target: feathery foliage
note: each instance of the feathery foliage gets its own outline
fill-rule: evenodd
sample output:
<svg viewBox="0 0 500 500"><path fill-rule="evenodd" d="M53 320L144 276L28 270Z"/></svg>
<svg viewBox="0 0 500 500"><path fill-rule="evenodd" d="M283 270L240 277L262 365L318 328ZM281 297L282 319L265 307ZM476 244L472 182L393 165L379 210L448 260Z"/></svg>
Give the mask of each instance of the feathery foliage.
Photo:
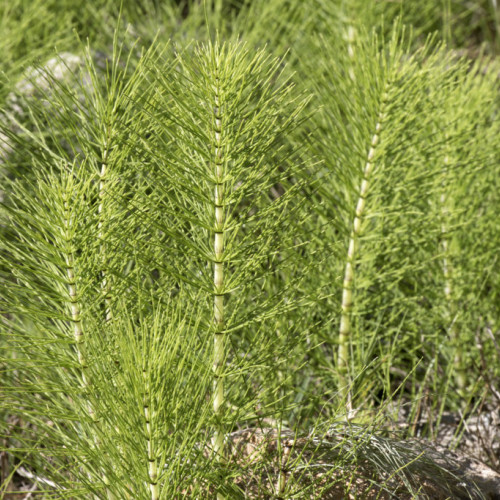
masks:
<svg viewBox="0 0 500 500"><path fill-rule="evenodd" d="M74 7L64 1L28 4L19 0L16 8L4 6L2 22L6 29L0 138L1 207L0 212L1 450L8 455L13 473L2 475L5 489L16 472L34 481L41 498L330 498L366 494L426 498L421 482L451 494L482 498L475 485L459 482L415 447L405 447L376 430L388 422L383 413L394 397L410 405L413 418L425 399L436 414L489 402L497 380L500 282L498 259L499 238L498 69L496 61L479 55L473 63L455 49L482 35L485 53L496 53L496 11L485 1L461 11L459 2L395 2L255 1L123 2L120 9L107 0ZM24 49L13 27L27 25L32 37ZM73 26L86 45L68 35Z"/></svg>

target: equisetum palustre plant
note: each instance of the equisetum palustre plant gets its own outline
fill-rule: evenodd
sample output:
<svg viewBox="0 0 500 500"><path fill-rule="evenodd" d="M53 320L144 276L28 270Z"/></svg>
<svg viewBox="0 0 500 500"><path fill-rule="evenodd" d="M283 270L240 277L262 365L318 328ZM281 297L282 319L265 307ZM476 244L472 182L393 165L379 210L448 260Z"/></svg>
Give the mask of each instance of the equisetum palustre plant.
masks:
<svg viewBox="0 0 500 500"><path fill-rule="evenodd" d="M498 88L494 71L483 63L469 64L432 38L419 44L397 23L388 31L368 32L361 21L340 17L317 37L321 17L308 20L295 52L276 58L271 47L262 48L260 27L247 43L218 34L215 41L182 45L155 40L147 49L115 39L109 59L87 48L77 69L68 68L63 78L40 66L30 95L12 93L2 112L1 295L3 446L12 460L12 472L32 478L42 498L170 499L175 498L319 498L356 492L357 458L371 466L363 487L418 495L418 471L405 465L420 458L394 445L391 457L378 460L384 446L367 422L395 391L410 400L452 386L463 398L478 382L465 376L481 360L495 360L495 343L485 342L479 353L469 348L476 335L498 328L498 305L486 299L498 295L500 280L496 265L499 230L493 219L500 201L496 108ZM253 452L240 456L236 439L246 428L275 436L274 458ZM457 408L462 404L451 396L442 406ZM282 438L304 443L307 453ZM373 471L387 475L377 483ZM305 13L296 7L297 24Z"/></svg>

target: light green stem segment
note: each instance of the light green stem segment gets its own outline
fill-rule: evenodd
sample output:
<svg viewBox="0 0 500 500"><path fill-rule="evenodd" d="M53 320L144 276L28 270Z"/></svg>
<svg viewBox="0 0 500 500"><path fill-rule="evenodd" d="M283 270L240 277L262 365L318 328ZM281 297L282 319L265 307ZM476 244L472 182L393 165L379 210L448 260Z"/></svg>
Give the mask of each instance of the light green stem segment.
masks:
<svg viewBox="0 0 500 500"><path fill-rule="evenodd" d="M368 192L371 178L375 165L374 161L377 147L379 143L380 135L385 114L384 110L388 95L385 91L382 98L382 105L372 138L363 173L363 177L360 188L349 242L343 283L338 353L337 358L337 367L339 375L339 386L341 396L346 400L349 410L351 410L351 395L349 387L350 382L349 373L349 351L352 334L352 324L353 284L355 269L362 219L364 215L366 204L366 199Z"/></svg>
<svg viewBox="0 0 500 500"><path fill-rule="evenodd" d="M103 224L103 220L106 216L105 211L105 206L106 190L108 187L108 166L110 146L109 145L109 139L110 133L108 129L104 144L101 161L101 169L99 177L99 190L98 194L99 198L98 213L98 237L100 244L101 274L101 289L104 297L105 311L105 319L108 324L113 318L111 303L111 286L106 265L106 245ZM108 497L111 500L110 494L108 491Z"/></svg>
<svg viewBox="0 0 500 500"><path fill-rule="evenodd" d="M143 407L145 422L145 427L147 443L148 470L149 482L149 487L151 495L151 500L158 500L160 496L160 493L158 481L158 470L157 466L152 434L151 421L150 394L150 388L146 370L143 370L143 374L145 390L144 407Z"/></svg>
<svg viewBox="0 0 500 500"><path fill-rule="evenodd" d="M73 328L73 332L78 360L80 366L82 379L82 386L86 391L89 386L89 381L87 373L87 362L85 350L85 342L81 318L81 309L78 298L74 264L74 253L71 247L66 252L65 258L66 262L66 269L68 292L69 297L68 304L70 311ZM72 218L69 205L69 201L66 197L64 200L64 219L66 244L71 246L71 232ZM90 416L95 420L95 415L92 406L88 402L88 411Z"/></svg>
<svg viewBox="0 0 500 500"><path fill-rule="evenodd" d="M449 211L447 199L445 191L445 185L443 189L440 199L442 213L441 234L441 245L443 253L443 257L442 261L444 281L444 293L448 306L448 318L450 322L450 326L449 335L455 350L454 357L454 362L456 369L455 380L460 391L463 391L466 386L466 375L464 372L462 351L460 343L460 335L458 326L456 320L457 311L453 296L453 271L451 263L449 259L449 245L447 219L449 218ZM449 167L450 160L448 155L445 155L444 162L445 175L447 174Z"/></svg>
<svg viewBox="0 0 500 500"><path fill-rule="evenodd" d="M348 25L346 36L347 40L347 49L349 58L353 61L355 60L355 55L354 44L356 37L356 30L354 26ZM349 63L349 76L353 82L356 79L353 66Z"/></svg>
<svg viewBox="0 0 500 500"><path fill-rule="evenodd" d="M103 150L99 183L99 194L98 217L98 238L101 243L100 247L102 263L102 280L101 285L105 302L105 309L106 321L110 321L112 318L111 301L110 295L111 291L107 270L105 268L105 249L103 223L104 211L104 201L107 185L109 146L106 141L106 143Z"/></svg>
<svg viewBox="0 0 500 500"><path fill-rule="evenodd" d="M213 387L213 409L216 420L216 427L212 441L212 448L217 460L222 460L224 456L224 431L221 421L222 406L224 402L224 391L223 374L225 355L224 326L224 266L223 262L224 252L224 226L225 222L224 203L224 165L222 135L222 121L220 85L217 66L216 71L216 79L214 87L214 138L215 187L214 198L215 213L214 242L214 338L213 371L214 378ZM218 500L223 500L223 495L217 494Z"/></svg>

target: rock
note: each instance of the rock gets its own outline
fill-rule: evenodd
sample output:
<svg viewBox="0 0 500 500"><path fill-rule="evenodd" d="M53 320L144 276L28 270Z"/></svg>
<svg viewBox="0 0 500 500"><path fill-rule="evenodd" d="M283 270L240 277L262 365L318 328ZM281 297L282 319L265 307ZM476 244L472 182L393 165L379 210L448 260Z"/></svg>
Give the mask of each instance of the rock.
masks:
<svg viewBox="0 0 500 500"><path fill-rule="evenodd" d="M15 85L15 89L9 93L3 106L4 112L0 114L3 129L15 133L19 131L19 126L16 121L21 119L26 111L22 105L22 99L33 96L40 92L50 93L54 80L61 81L73 75L78 69L84 67L84 57L67 52L63 52L57 56L50 59L40 66L27 68L22 79ZM5 161L12 152L14 148L8 134L0 130L0 164Z"/></svg>

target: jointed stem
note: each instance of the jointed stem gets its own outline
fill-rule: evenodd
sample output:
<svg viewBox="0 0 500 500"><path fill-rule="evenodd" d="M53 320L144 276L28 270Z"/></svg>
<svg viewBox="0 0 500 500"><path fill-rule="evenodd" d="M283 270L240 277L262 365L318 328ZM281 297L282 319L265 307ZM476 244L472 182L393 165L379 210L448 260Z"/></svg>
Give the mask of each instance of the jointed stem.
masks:
<svg viewBox="0 0 500 500"><path fill-rule="evenodd" d="M81 308L77 294L77 289L74 265L74 251L72 247L72 234L71 234L73 219L70 209L68 193L65 193L64 206L64 219L65 239L67 247L65 254L66 266L66 271L68 291L68 306L70 310L72 325L73 323L73 334L76 346L77 356L81 371L82 383L82 387L86 392L90 384L87 372L87 362L85 350L85 342L81 319ZM90 416L95 419L94 411L91 404L87 403L87 408Z"/></svg>
<svg viewBox="0 0 500 500"><path fill-rule="evenodd" d="M151 418L151 401L150 388L147 371L143 369L143 374L145 390L144 403L143 411L144 409L145 426L147 445L148 466L149 484L151 495L151 500L158 500L160 495L158 480L158 472L154 447L152 439Z"/></svg>
<svg viewBox="0 0 500 500"><path fill-rule="evenodd" d="M363 175L349 242L343 283L338 355L337 360L337 365L339 376L339 383L342 396L347 400L348 410L351 410L351 394L349 388L349 365L348 361L350 342L352 335L352 329L351 320L353 297L353 284L359 239L362 219L364 215L366 203L366 199L370 184L371 176L375 166L374 160L377 146L379 142L383 122L385 118L385 107L387 99L387 94L385 91L382 97L381 107L373 136L372 136Z"/></svg>
<svg viewBox="0 0 500 500"><path fill-rule="evenodd" d="M347 33L346 34L348 46L347 47L348 55L350 59L348 74L352 81L355 81L356 78L354 72L353 66L353 62L355 59L355 55L354 44L356 37L356 30L353 25L349 25L347 29Z"/></svg>
<svg viewBox="0 0 500 500"><path fill-rule="evenodd" d="M108 170L109 147L108 140L106 139L102 155L100 176L99 183L99 194L98 217L98 236L100 243L102 271L102 280L101 285L103 292L105 303L105 309L106 321L110 321L112 318L111 302L110 293L111 293L109 279L107 271L105 268L106 253L104 241L103 221L104 213L104 199L106 194Z"/></svg>
<svg viewBox="0 0 500 500"><path fill-rule="evenodd" d="M66 245L65 257L66 261L66 272L69 298L68 303L71 314L71 320L73 324L73 333L76 345L78 360L81 369L82 383L82 389L87 393L90 386L90 380L87 371L88 366L85 349L85 340L81 318L81 306L78 299L74 262L74 250L72 247L73 242L72 225L74 222L70 207L70 186L65 185L64 204L64 237ZM100 425L92 404L88 400L87 405L88 413L95 425ZM114 496L108 489L106 492L109 500L113 500ZM108 482L107 477L103 474L103 481L107 486ZM98 446L99 442L96 434L94 438L95 445ZM66 182L72 182L69 177Z"/></svg>
<svg viewBox="0 0 500 500"><path fill-rule="evenodd" d="M224 203L224 165L222 135L222 126L221 95L219 75L219 54L216 53L216 72L214 90L214 138L215 189L214 198L215 211L214 244L214 346L213 369L214 380L213 385L213 409L216 419L216 427L212 442L213 451L217 460L222 460L224 453L224 430L221 421L221 413L224 400L224 390L223 375L225 355L224 328L224 266L223 262L224 252L224 226L225 222ZM219 494L218 499L224 498Z"/></svg>

